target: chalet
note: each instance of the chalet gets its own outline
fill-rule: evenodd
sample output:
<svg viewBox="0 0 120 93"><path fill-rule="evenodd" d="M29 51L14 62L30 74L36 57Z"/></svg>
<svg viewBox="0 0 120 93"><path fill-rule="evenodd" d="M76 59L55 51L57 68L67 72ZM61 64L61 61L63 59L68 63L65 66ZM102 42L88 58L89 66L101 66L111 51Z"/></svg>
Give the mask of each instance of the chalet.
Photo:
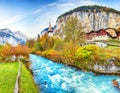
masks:
<svg viewBox="0 0 120 93"><path fill-rule="evenodd" d="M88 44L94 44L98 46L103 47L103 48L107 46L107 43L105 41L109 39L116 39L120 40L120 32L116 32L116 30L114 29L109 28L107 29L101 29L98 31L92 31L88 33L86 33L86 39Z"/></svg>
<svg viewBox="0 0 120 93"><path fill-rule="evenodd" d="M86 40L89 41L103 41L111 38L116 39L117 37L120 41L120 33L118 33L113 29L110 28L106 29L101 29L98 31L92 31L88 33L86 33Z"/></svg>

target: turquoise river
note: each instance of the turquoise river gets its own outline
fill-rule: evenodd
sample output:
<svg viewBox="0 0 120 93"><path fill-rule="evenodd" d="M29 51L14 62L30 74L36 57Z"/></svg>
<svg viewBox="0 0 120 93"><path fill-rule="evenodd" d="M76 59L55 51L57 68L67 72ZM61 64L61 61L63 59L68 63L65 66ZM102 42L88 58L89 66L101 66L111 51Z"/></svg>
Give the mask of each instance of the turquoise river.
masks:
<svg viewBox="0 0 120 93"><path fill-rule="evenodd" d="M38 85L41 92L42 93L120 93L120 90L113 86L112 84L112 80L115 79L120 79L120 77L119 76L105 75L97 75L91 72L85 72L72 67L66 66L63 64L57 63L42 57L35 55L31 54L30 57L31 63L31 67L30 67L33 73L34 79L36 84Z"/></svg>

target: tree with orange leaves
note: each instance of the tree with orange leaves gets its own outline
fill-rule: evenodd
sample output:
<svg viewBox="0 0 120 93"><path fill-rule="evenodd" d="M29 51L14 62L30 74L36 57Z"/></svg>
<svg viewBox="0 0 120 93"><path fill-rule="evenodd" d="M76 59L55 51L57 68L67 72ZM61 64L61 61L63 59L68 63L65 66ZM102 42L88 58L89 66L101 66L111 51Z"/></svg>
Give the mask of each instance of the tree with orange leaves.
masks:
<svg viewBox="0 0 120 93"><path fill-rule="evenodd" d="M31 53L31 51L27 46L23 45L12 46L8 44L6 44L2 50L1 54L2 52L2 56L9 56L13 55L20 56L18 55L28 56L29 53Z"/></svg>
<svg viewBox="0 0 120 93"><path fill-rule="evenodd" d="M6 44L3 48L1 52L2 56L10 56L16 54L16 52L15 47L10 45L11 44Z"/></svg>
<svg viewBox="0 0 120 93"><path fill-rule="evenodd" d="M16 53L15 55L17 56L21 55L24 56L28 56L31 52L31 51L27 46L23 45L19 45L21 44L18 45L15 47Z"/></svg>

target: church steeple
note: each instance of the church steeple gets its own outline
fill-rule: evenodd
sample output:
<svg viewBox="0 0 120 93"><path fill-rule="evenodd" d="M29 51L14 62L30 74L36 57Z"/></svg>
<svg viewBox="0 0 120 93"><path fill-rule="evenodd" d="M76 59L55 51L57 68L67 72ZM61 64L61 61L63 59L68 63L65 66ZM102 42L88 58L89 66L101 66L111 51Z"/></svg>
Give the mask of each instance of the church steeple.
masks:
<svg viewBox="0 0 120 93"><path fill-rule="evenodd" d="M53 36L53 30L51 26L51 21L49 21L48 33L48 36Z"/></svg>
<svg viewBox="0 0 120 93"><path fill-rule="evenodd" d="M53 32L51 25L51 21L49 21L48 33L51 32Z"/></svg>

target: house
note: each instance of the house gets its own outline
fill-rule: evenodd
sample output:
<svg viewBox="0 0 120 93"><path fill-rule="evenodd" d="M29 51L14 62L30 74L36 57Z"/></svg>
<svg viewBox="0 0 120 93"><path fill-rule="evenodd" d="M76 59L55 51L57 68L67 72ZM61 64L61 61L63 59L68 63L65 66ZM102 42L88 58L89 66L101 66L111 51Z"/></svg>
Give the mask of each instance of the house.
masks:
<svg viewBox="0 0 120 93"><path fill-rule="evenodd" d="M109 39L116 39L120 40L120 32L116 32L116 30L111 28L106 28L108 29L101 29L98 31L92 31L88 33L86 33L86 39L89 44L94 44L100 47L104 47L103 48L107 46L107 43L105 41Z"/></svg>
<svg viewBox="0 0 120 93"><path fill-rule="evenodd" d="M118 33L114 30L116 29L107 28L109 29L101 29L98 31L92 31L88 33L86 33L86 40L89 41L102 41L110 39L114 39L118 38L120 41L120 33L116 34Z"/></svg>

